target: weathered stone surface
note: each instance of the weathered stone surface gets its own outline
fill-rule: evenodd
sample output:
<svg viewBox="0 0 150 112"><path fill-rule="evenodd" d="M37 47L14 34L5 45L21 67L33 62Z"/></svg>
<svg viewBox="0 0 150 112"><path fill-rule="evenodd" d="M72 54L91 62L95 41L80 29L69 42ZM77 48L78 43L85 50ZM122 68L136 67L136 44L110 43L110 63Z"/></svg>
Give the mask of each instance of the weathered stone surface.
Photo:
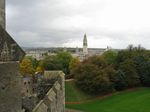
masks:
<svg viewBox="0 0 150 112"><path fill-rule="evenodd" d="M29 112L31 112L35 107L37 103L37 98L33 96L29 97L24 97L22 100L22 105L25 110Z"/></svg>
<svg viewBox="0 0 150 112"><path fill-rule="evenodd" d="M17 61L21 60L24 56L25 54L24 52L19 46L11 37L0 25L0 61L6 62L7 61Z"/></svg>
<svg viewBox="0 0 150 112"><path fill-rule="evenodd" d="M0 27L1 25L4 30L5 28L5 0L0 0Z"/></svg>
<svg viewBox="0 0 150 112"><path fill-rule="evenodd" d="M41 100L38 104L33 110L32 112L65 112L65 96L64 81L64 73L60 71L45 71L44 76L45 79L57 79L52 88L48 91L43 100Z"/></svg>
<svg viewBox="0 0 150 112"><path fill-rule="evenodd" d="M21 112L21 91L20 93L21 87L21 76L20 76L18 71L19 67L19 64L16 62L11 62L7 63L7 62L5 63L0 63L0 112Z"/></svg>
<svg viewBox="0 0 150 112"><path fill-rule="evenodd" d="M48 108L44 103L43 100L41 100L38 105L34 108L33 112L47 112Z"/></svg>

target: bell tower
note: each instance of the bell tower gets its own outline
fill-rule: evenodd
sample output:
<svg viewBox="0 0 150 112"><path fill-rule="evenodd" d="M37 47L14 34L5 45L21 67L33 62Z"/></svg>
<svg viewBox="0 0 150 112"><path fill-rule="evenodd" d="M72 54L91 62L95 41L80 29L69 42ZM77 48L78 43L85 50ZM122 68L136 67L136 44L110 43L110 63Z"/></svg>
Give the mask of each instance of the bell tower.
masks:
<svg viewBox="0 0 150 112"><path fill-rule="evenodd" d="M5 0L0 0L0 24L4 30L5 28L5 20L6 22L5 18L6 20L5 15Z"/></svg>

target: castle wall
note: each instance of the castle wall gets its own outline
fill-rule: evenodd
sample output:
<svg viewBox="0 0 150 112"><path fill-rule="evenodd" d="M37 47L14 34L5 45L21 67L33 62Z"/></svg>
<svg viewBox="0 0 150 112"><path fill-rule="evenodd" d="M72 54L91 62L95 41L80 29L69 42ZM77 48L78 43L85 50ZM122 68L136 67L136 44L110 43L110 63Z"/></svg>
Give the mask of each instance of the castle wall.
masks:
<svg viewBox="0 0 150 112"><path fill-rule="evenodd" d="M21 92L20 94L21 86L21 77L18 71L19 67L19 64L16 62L0 62L0 112L21 112Z"/></svg>
<svg viewBox="0 0 150 112"><path fill-rule="evenodd" d="M62 72L52 72L46 71L45 75L43 76L47 79L50 79L57 78L57 79L52 88L48 91L43 100L41 100L33 110L32 112L65 112L65 95L64 80L64 73Z"/></svg>
<svg viewBox="0 0 150 112"><path fill-rule="evenodd" d="M0 112L21 112L22 110L21 90L21 88L22 78L19 72L19 63L18 61L23 58L25 54L24 52L5 30L5 0L0 0Z"/></svg>

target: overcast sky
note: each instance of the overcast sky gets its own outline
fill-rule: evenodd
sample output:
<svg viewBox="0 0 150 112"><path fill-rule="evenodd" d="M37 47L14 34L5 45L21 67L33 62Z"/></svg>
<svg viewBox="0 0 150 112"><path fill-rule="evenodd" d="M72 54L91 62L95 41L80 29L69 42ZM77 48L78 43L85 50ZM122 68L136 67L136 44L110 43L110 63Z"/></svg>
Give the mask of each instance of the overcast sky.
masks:
<svg viewBox="0 0 150 112"><path fill-rule="evenodd" d="M105 46L110 46L113 48L126 48L130 44L138 45L139 44L146 48L150 48L150 0L7 0L7 30L12 36L21 46L28 47L55 47L59 46L66 47L75 47L77 46L82 47L82 42L84 33L88 34L87 35L88 43L89 47L107 48Z"/></svg>

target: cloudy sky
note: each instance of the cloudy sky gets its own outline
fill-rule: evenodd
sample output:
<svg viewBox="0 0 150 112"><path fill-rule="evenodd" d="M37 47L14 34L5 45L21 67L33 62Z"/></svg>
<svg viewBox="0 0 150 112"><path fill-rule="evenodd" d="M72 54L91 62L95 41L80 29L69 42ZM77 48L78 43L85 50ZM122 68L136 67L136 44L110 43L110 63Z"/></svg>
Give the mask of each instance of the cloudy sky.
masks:
<svg viewBox="0 0 150 112"><path fill-rule="evenodd" d="M59 46L66 47L75 47L77 46L82 47L82 42L84 33L88 34L87 35L89 47L98 47L105 48L106 46L110 46L114 48L126 48L130 44L136 45L140 44L146 48L150 48L150 0L7 0L7 30L20 45L26 47L55 47Z"/></svg>

